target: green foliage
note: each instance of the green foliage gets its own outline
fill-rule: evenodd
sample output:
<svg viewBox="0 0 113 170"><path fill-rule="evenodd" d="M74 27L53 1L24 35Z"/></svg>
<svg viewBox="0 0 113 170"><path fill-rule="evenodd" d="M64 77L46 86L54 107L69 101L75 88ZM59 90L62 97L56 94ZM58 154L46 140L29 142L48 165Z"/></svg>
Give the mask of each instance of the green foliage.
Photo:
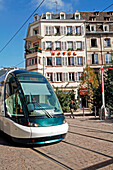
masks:
<svg viewBox="0 0 113 170"><path fill-rule="evenodd" d="M105 97L105 101L106 107L111 108L109 109L113 110L113 70L109 69L105 72L104 77L104 83Z"/></svg>
<svg viewBox="0 0 113 170"><path fill-rule="evenodd" d="M61 87L60 90L57 86L56 90L56 94L58 98L62 108L63 112L68 112L69 110L69 105L71 101L71 100L75 101L75 97L74 90L66 91L66 89L64 89L67 87L62 88L64 87ZM77 109L77 105L75 103L75 111Z"/></svg>

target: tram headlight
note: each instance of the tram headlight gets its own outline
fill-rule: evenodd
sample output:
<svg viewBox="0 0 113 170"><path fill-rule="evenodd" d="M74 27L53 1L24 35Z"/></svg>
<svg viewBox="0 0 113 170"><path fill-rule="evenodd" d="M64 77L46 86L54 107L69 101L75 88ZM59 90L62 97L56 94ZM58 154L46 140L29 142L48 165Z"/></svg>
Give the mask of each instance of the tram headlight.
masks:
<svg viewBox="0 0 113 170"><path fill-rule="evenodd" d="M64 125L66 122L66 120L64 120L63 123Z"/></svg>
<svg viewBox="0 0 113 170"><path fill-rule="evenodd" d="M38 127L40 125L36 123L31 123L30 121L30 127Z"/></svg>

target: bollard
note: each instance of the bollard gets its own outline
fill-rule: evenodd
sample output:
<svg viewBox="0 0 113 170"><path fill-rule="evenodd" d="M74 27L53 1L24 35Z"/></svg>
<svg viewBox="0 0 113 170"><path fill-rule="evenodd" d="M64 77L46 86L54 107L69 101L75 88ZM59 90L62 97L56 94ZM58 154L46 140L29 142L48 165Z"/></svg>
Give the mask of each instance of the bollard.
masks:
<svg viewBox="0 0 113 170"><path fill-rule="evenodd" d="M85 116L84 111L84 105L83 108L83 118Z"/></svg>
<svg viewBox="0 0 113 170"><path fill-rule="evenodd" d="M96 106L94 106L95 108L95 118L96 116Z"/></svg>

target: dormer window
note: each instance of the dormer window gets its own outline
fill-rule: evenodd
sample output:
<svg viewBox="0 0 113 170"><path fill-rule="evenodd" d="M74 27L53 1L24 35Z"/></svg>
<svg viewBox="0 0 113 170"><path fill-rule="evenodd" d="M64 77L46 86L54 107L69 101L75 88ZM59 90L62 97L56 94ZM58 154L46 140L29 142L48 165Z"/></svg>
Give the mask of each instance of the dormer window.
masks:
<svg viewBox="0 0 113 170"><path fill-rule="evenodd" d="M75 13L75 19L78 20L80 19L80 14L77 10Z"/></svg>
<svg viewBox="0 0 113 170"><path fill-rule="evenodd" d="M65 13L64 12L60 12L60 18L61 20L65 19Z"/></svg>
<svg viewBox="0 0 113 170"><path fill-rule="evenodd" d="M94 12L94 15L99 16L99 12L97 11L98 12Z"/></svg>
<svg viewBox="0 0 113 170"><path fill-rule="evenodd" d="M50 19L50 14L47 14L46 19Z"/></svg>
<svg viewBox="0 0 113 170"><path fill-rule="evenodd" d="M64 19L64 14L61 14L61 19Z"/></svg>
<svg viewBox="0 0 113 170"><path fill-rule="evenodd" d="M110 17L104 17L105 22L106 21L110 21Z"/></svg>
<svg viewBox="0 0 113 170"><path fill-rule="evenodd" d="M36 21L41 17L37 14L35 14L34 17L34 21Z"/></svg>
<svg viewBox="0 0 113 170"><path fill-rule="evenodd" d="M90 15L89 20L94 21L96 21L96 17L95 16L91 16Z"/></svg>
<svg viewBox="0 0 113 170"><path fill-rule="evenodd" d="M46 12L46 19L48 20L52 19L51 18L52 13L50 12Z"/></svg>

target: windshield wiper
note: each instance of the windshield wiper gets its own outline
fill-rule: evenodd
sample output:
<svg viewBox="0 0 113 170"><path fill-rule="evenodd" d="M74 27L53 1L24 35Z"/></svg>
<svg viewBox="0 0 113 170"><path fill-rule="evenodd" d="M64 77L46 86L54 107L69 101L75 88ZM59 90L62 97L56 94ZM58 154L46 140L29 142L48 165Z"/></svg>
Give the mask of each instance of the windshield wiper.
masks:
<svg viewBox="0 0 113 170"><path fill-rule="evenodd" d="M36 109L35 103L39 106L48 118L53 118L53 116L45 109L36 101L33 100L32 95L31 93L30 93L32 101L33 104L35 109Z"/></svg>

